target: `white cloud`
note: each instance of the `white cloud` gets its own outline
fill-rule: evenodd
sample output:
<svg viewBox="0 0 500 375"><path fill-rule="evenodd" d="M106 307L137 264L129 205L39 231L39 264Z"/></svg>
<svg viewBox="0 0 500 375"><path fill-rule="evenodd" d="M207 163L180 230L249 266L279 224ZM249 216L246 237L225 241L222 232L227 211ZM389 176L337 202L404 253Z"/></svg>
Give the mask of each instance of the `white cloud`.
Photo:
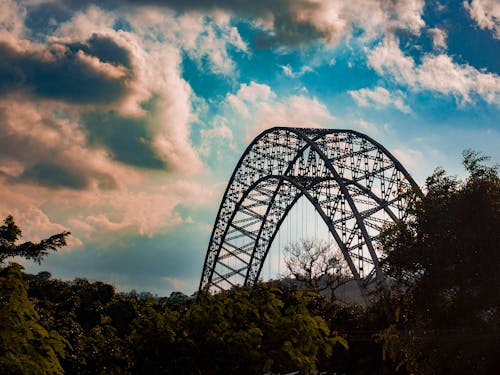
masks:
<svg viewBox="0 0 500 375"><path fill-rule="evenodd" d="M226 102L240 115L245 118L250 118L249 104L259 102L263 102L271 100L277 97L269 85L261 84L251 81L250 84L241 84L237 94L228 94L226 97Z"/></svg>
<svg viewBox="0 0 500 375"><path fill-rule="evenodd" d="M0 129L1 139L0 163L5 166L0 174L0 189L2 196L0 203L0 217L12 214L26 230L27 238L41 238L53 233L68 229L74 232L69 244L74 247L85 241L96 241L117 233L128 234L151 235L168 230L182 221L175 211L176 206L183 204L193 207L210 204L211 193L203 185L192 179L187 179L183 176L153 177L151 173L135 169L112 160L104 150L87 146L84 132L71 119L54 117L52 113L53 109L50 102L22 102L4 99L0 103L0 111L3 115ZM55 165L60 167L48 177L56 179L37 182L23 176L37 165ZM61 177L65 178L63 185L56 186ZM76 179L76 184L69 180L66 174ZM59 111L64 110L64 106L58 105Z"/></svg>
<svg viewBox="0 0 500 375"><path fill-rule="evenodd" d="M115 31L111 28L117 16L91 6L87 11L77 13L72 19L61 25L55 33L56 40L77 41L91 37L96 30L129 51L133 68L134 80L128 84L129 94L118 104L118 108L124 116L140 116L145 114L141 104L156 96L155 116L151 121L149 129L153 136L152 144L156 152L166 163L171 170L186 173L195 173L201 170L202 164L196 152L189 141L190 123L194 118L191 105L192 91L190 86L181 76L181 66L182 60L181 51L177 43L176 31L183 35L182 22L176 19L168 12L155 12L147 7L129 18L136 32ZM192 23L196 34L204 31L203 24ZM169 25L172 19L177 29L165 31L165 24Z"/></svg>
<svg viewBox="0 0 500 375"><path fill-rule="evenodd" d="M196 117L191 104L195 98L190 86L182 77L182 54L188 50L198 59L210 59L212 69L231 73L228 50L232 48L247 53L245 44L237 30L228 23L228 18L219 12L216 25L203 18L182 18L164 9L158 12L134 13L107 12L93 5L76 13L44 40L31 41L24 25L25 9L16 2L2 1L0 5L0 40L7 42L20 51L36 53L49 59L59 53L64 54L68 45L85 45L93 35L106 38L125 51L130 59L131 70L126 72L122 65L106 62L86 51L75 51L76 58L90 69L118 80L125 80L126 96L115 103L84 105L29 96L21 90L0 98L0 192L0 216L13 214L30 239L42 238L65 229L73 231L71 246L123 236L145 235L149 236L171 230L183 220L176 210L179 205L197 207L212 204L212 190L199 182L199 175L206 172L190 139L191 124ZM119 162L103 147L89 143L89 133L80 121L83 115L91 111L111 111L144 121L145 130L157 155L165 161L169 171L154 172L139 169ZM43 180L31 171L41 165L50 165L53 179L65 179L62 185L54 180ZM128 19L134 32L112 29L118 17ZM221 127L206 135L215 138L229 138L232 131L228 128ZM243 96L262 95L256 87L250 87ZM201 44L204 50L196 53ZM142 108L147 101L150 107ZM51 54L45 53L51 47Z"/></svg>
<svg viewBox="0 0 500 375"><path fill-rule="evenodd" d="M202 144L201 142L199 153L205 157L209 157L211 153L215 151L218 160L222 159L224 154L223 145L227 146L230 148L234 148L233 139L233 133L231 129L224 123L219 123L214 127L210 129L203 129L201 132Z"/></svg>
<svg viewBox="0 0 500 375"><path fill-rule="evenodd" d="M19 178L31 168L39 164L45 164L56 165L69 171L71 176L77 177L76 184L81 188L111 189L120 185L121 181L126 180L133 181L137 179L138 174L132 170L111 160L106 150L89 147L86 143L86 134L79 126L71 112L71 108L62 104L41 100L24 100L15 95L0 100L1 123L0 130L0 163L15 166L5 170L10 178Z"/></svg>
<svg viewBox="0 0 500 375"><path fill-rule="evenodd" d="M93 34L105 34L112 30L116 16L109 12L103 10L95 5L91 5L84 10L75 13L71 18L71 19L59 25L57 30L54 33L54 37L61 39L69 38L74 39L84 40Z"/></svg>
<svg viewBox="0 0 500 375"><path fill-rule="evenodd" d="M228 14L220 11L214 12L212 17L208 13L189 12L179 16L168 10L151 7L142 7L132 16L128 17L134 27L135 31L151 40L154 40L163 44L166 42L187 53L189 57L196 61L200 69L207 69L213 73L232 77L236 72L236 66L228 51L232 49L248 55L248 46L239 33L238 29L229 23L230 18ZM204 64L205 60L209 63Z"/></svg>
<svg viewBox="0 0 500 375"><path fill-rule="evenodd" d="M424 0L409 0L393 1L381 0L367 1L363 0L337 1L303 0L290 2L290 12L297 23L311 24L322 36L327 45L333 45L339 42L342 38L350 35L354 26L361 28L365 31L366 37L372 38L381 33L391 33L397 29L404 29L417 34L425 24L422 18Z"/></svg>
<svg viewBox="0 0 500 375"><path fill-rule="evenodd" d="M405 168L415 168L422 163L423 156L421 152L410 148L404 149L394 149L390 152L398 159Z"/></svg>
<svg viewBox="0 0 500 375"><path fill-rule="evenodd" d="M289 77L292 78L300 77L306 73L314 71L313 70L310 66L304 65L302 66L300 70L296 71L293 70L291 66L288 64L286 65L281 65L280 67L282 70L284 75Z"/></svg>
<svg viewBox="0 0 500 375"><path fill-rule="evenodd" d="M414 60L401 51L395 38L387 38L371 52L368 58L369 65L378 73L382 75L387 75L400 84L408 85L411 89L419 91L428 90L455 96L462 104L473 102L475 96L479 96L489 103L499 103L500 95L500 78L497 74L482 72L468 65L460 65L452 61L451 57L445 54L433 55L424 55L421 64L416 64Z"/></svg>
<svg viewBox="0 0 500 375"><path fill-rule="evenodd" d="M469 0L464 0L463 4L465 8L469 13L470 17L476 22L481 29L485 29L493 31L493 35L496 39L500 39L500 2L497 0L473 0L470 3Z"/></svg>
<svg viewBox="0 0 500 375"><path fill-rule="evenodd" d="M192 207L198 207L210 204L211 194L204 186L193 181L185 180L178 180L162 186L153 185L143 186L140 190L138 186L130 186L126 189L116 190L112 192L96 192L97 199L89 201L81 195L79 200L74 202L68 215L68 225L77 229L83 238L87 241L103 241L110 236L114 238L118 235L135 235L152 236L159 233L165 233L183 222L181 216L175 211L176 207L183 204ZM79 211L74 209L82 204ZM82 205L87 202L87 206Z"/></svg>
<svg viewBox="0 0 500 375"><path fill-rule="evenodd" d="M433 48L436 49L446 49L447 47L446 40L447 36L445 31L441 29L437 28L431 28L427 30L427 31L432 38L433 44Z"/></svg>
<svg viewBox="0 0 500 375"><path fill-rule="evenodd" d="M288 65L284 65L280 66L282 70L284 75L286 76L293 77L294 75L294 74L290 65L286 64Z"/></svg>
<svg viewBox="0 0 500 375"><path fill-rule="evenodd" d="M316 98L299 95L289 96L284 98L278 97L268 85L257 83L253 81L248 84L242 84L239 89L235 94L228 94L226 98L226 105L229 111L225 114L226 118L231 118L233 123L237 122L242 124L245 128L245 136L247 140L252 138L264 130L271 127L278 126L303 127L322 127L331 126L334 118L330 113L325 105ZM235 115L240 116L240 121L234 118Z"/></svg>
<svg viewBox="0 0 500 375"><path fill-rule="evenodd" d="M403 96L401 92L395 93L391 93L386 89L382 87L377 87L372 90L368 89L362 89L355 91L349 91L349 93L357 103L359 105L365 107L373 106L377 108L384 108L390 106L392 106L405 113L410 113L412 112L409 106L404 103Z"/></svg>

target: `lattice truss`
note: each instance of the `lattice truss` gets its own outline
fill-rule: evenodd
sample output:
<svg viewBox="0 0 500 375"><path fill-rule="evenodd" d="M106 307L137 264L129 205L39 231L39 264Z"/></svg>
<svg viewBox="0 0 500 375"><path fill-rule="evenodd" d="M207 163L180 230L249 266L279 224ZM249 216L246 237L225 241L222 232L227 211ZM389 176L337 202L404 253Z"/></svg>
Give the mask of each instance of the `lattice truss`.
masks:
<svg viewBox="0 0 500 375"><path fill-rule="evenodd" d="M208 286L211 291L226 290L238 285L252 286L257 281L274 238L291 208L302 197L306 197L326 224L337 243L354 278L363 291L371 282L383 280L375 238L379 236L381 229L385 224L406 219L406 201L413 198L411 191L418 188L401 164L382 146L364 134L348 130L287 128L277 127L263 132L251 143L242 156L229 182L218 213L207 252L200 284L200 289Z"/></svg>

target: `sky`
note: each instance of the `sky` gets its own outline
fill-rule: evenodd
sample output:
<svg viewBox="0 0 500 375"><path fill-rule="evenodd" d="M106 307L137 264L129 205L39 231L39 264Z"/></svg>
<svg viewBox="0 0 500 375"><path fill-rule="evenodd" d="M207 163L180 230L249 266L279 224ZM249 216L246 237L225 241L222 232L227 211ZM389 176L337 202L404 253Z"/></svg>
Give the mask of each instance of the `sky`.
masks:
<svg viewBox="0 0 500 375"><path fill-rule="evenodd" d="M381 143L400 160L421 186L438 165L453 175L464 176L460 153L468 147L491 156L493 162L500 162L500 2L496 0L342 0L174 0L28 1L0 0L0 217L12 215L23 231L23 240L36 241L67 229L72 233L67 247L47 257L40 267L26 262L27 272L50 271L54 277L69 279L81 277L113 283L119 291L148 291L162 296L178 290L190 294L197 289L212 227L228 179L247 144L264 129L275 126L340 128L362 131Z"/></svg>

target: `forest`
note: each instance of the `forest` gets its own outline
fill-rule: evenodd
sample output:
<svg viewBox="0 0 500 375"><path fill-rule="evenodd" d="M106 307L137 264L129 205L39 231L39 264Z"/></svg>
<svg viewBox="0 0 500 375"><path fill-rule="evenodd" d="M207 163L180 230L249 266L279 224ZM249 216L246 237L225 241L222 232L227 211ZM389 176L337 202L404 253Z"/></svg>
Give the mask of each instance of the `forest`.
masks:
<svg viewBox="0 0 500 375"><path fill-rule="evenodd" d="M284 374L296 371L303 373L373 374L492 374L497 372L500 353L500 184L497 166L489 166L487 157L472 151L465 151L462 157L467 176L463 181L438 168L426 181L423 196L409 203L410 220L384 229L379 244L384 254L382 265L388 281L372 292L370 305L364 306L337 300L334 288L342 283L336 269L327 267L324 274L309 275L300 283L289 281L300 278L300 272L288 279L263 282L253 289L238 288L213 295L205 291L189 296L176 292L161 298L145 293L118 293L113 286L103 282L80 279L65 281L54 278L47 271L34 275L25 273L22 266L11 261L13 257L41 262L47 256L65 245L69 232L56 234L38 243L20 242L22 233L12 216L6 216L0 229L0 374ZM322 293L324 277L332 278L333 295ZM300 251L296 247L293 253L300 257Z"/></svg>

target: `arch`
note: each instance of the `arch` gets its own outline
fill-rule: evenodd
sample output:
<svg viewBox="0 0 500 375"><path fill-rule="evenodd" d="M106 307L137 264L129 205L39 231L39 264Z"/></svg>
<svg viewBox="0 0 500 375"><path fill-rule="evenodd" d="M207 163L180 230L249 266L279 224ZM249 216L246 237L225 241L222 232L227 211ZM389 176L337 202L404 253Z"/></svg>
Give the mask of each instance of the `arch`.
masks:
<svg viewBox="0 0 500 375"><path fill-rule="evenodd" d="M257 281L266 257L277 232L290 210L300 197L306 197L323 220L339 246L353 276L364 294L369 283L382 281L384 277L380 267L377 250L374 242L384 224L406 219L405 200L415 198L411 191L420 191L411 177L398 160L380 144L364 134L351 130L274 127L267 130L256 137L246 149L234 170L225 192L218 212L206 255L199 288L208 287L213 290L224 290L240 284L251 286Z"/></svg>

